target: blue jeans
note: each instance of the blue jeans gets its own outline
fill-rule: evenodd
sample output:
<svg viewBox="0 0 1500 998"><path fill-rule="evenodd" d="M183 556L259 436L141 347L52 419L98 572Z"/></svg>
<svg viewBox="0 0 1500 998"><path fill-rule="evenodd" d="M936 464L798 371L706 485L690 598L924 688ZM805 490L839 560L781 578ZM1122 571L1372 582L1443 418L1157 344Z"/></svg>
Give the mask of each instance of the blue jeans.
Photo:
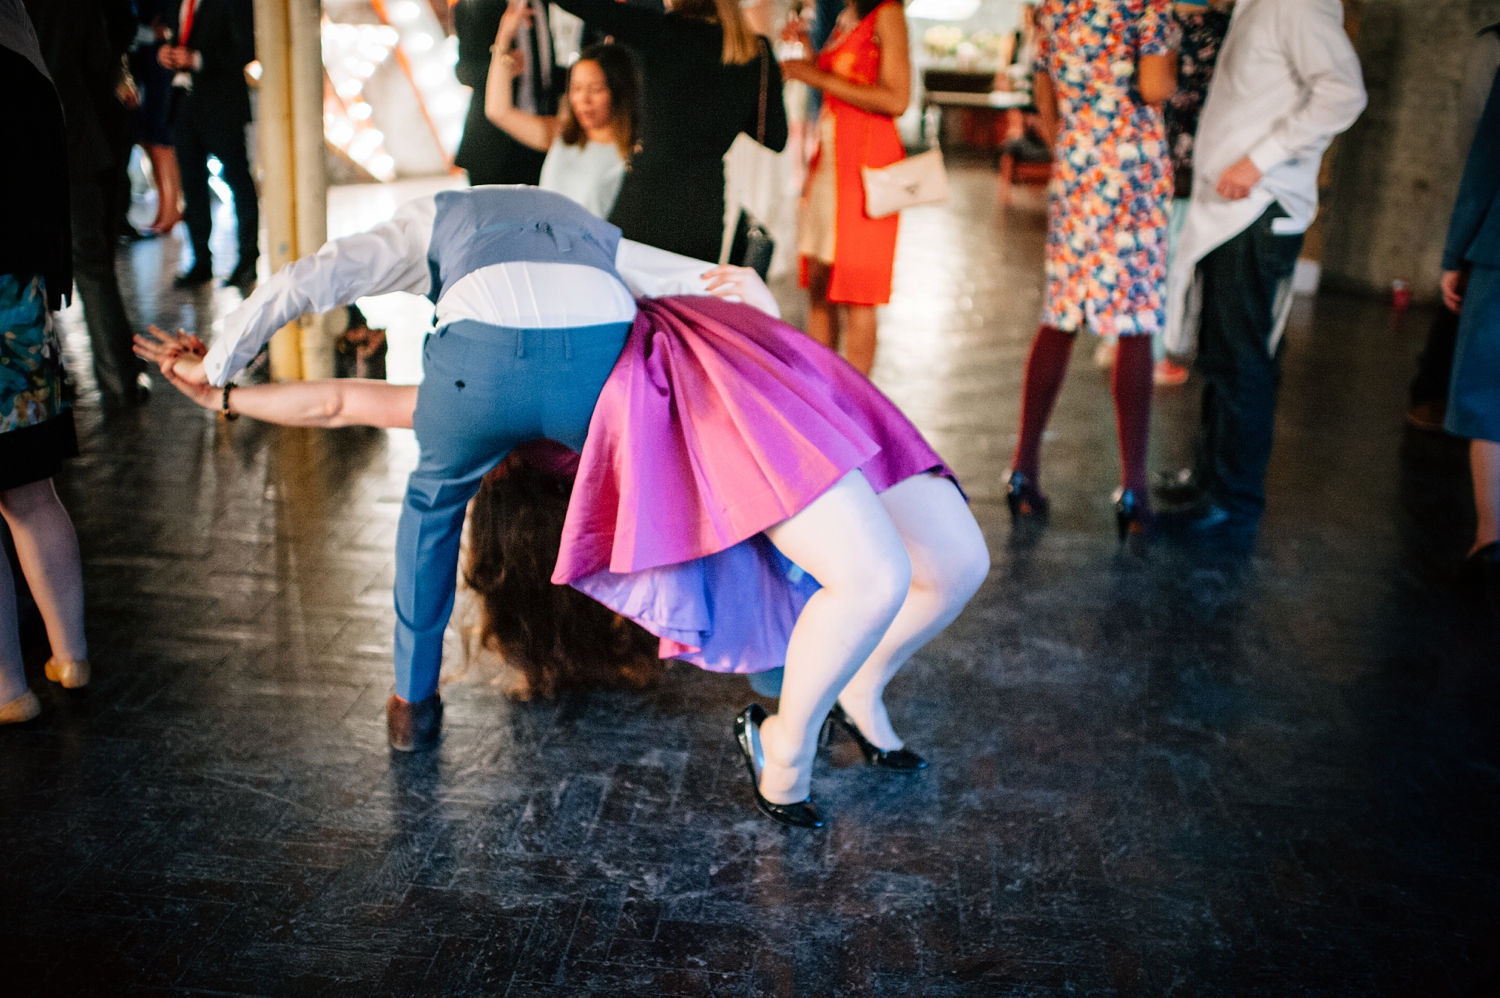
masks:
<svg viewBox="0 0 1500 998"><path fill-rule="evenodd" d="M447 325L432 335L424 348L424 375L414 416L414 428L420 448L419 465L410 477L397 532L395 667L397 695L410 702L424 700L437 690L444 631L453 607L461 530L466 508L484 476L517 445L537 438L549 438L581 451L594 407L630 330L630 322L561 329L513 329L466 320Z"/></svg>

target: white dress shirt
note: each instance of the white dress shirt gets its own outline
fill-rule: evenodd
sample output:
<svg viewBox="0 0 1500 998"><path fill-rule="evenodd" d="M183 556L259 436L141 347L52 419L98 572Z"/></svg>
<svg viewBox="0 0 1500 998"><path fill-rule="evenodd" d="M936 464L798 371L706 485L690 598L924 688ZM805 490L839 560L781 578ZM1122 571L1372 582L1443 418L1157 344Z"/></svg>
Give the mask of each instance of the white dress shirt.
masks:
<svg viewBox="0 0 1500 998"><path fill-rule="evenodd" d="M1190 294L1199 260L1252 225L1274 201L1289 215L1272 223L1277 234L1304 233L1317 214L1317 180L1323 154L1334 138L1354 122L1367 103L1359 61L1343 27L1343 10L1339 0L1238 0L1218 59L1196 136L1194 148L1194 185L1189 210L1169 277L1166 346L1171 353L1187 354L1196 346L1197 302ZM1223 171L1247 156L1263 174L1246 198L1227 200L1214 190Z"/></svg>
<svg viewBox="0 0 1500 998"><path fill-rule="evenodd" d="M204 362L210 385L221 386L246 366L276 331L303 314L325 312L365 296L400 291L423 295L432 287L428 255L436 210L434 195L402 204L391 219L365 232L327 242L317 253L287 265L256 289L237 310L226 316ZM702 274L715 265L621 238L614 263L625 284L595 267L578 264L511 262L482 267L454 282L435 304L437 327L463 319L516 328L576 327L632 320L636 313L635 297L707 293Z"/></svg>
<svg viewBox="0 0 1500 998"><path fill-rule="evenodd" d="M191 12L195 15L199 0L182 0L179 9L179 33L184 26L191 27L189 16ZM172 86L191 90L193 85L191 71L180 71L173 76ZM203 58L200 51L189 49L193 62L193 70L202 71ZM184 46L189 44L191 40L191 35L186 39L179 37L171 40L174 44Z"/></svg>

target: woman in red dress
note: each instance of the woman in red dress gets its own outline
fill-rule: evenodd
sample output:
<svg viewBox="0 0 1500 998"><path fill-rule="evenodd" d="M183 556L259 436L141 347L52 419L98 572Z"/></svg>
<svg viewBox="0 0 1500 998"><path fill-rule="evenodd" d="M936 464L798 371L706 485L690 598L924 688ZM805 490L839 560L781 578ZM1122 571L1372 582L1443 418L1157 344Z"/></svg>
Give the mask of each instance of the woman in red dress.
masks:
<svg viewBox="0 0 1500 998"><path fill-rule="evenodd" d="M901 4L890 0L851 0L832 37L814 60L789 60L781 64L784 78L800 80L822 91L825 97L819 124L820 147L812 162L802 206L798 247L802 263L802 283L810 292L807 332L820 343L836 348L838 338L834 306L845 306L844 351L849 362L867 376L873 366L876 344L876 307L889 301L899 215L873 219L865 215L862 167L885 167L905 157L894 122L909 104L911 79L906 22ZM812 48L804 30L794 34L809 52Z"/></svg>

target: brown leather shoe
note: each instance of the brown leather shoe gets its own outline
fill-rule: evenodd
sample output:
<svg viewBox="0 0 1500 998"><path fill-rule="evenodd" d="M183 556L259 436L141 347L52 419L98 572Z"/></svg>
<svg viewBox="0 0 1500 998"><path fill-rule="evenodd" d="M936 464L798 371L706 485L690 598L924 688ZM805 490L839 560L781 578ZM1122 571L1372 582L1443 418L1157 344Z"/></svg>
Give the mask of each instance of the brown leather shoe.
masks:
<svg viewBox="0 0 1500 998"><path fill-rule="evenodd" d="M443 705L438 692L421 701L412 704L392 693L387 702L388 736L391 747L402 752L424 751L435 747L440 740Z"/></svg>

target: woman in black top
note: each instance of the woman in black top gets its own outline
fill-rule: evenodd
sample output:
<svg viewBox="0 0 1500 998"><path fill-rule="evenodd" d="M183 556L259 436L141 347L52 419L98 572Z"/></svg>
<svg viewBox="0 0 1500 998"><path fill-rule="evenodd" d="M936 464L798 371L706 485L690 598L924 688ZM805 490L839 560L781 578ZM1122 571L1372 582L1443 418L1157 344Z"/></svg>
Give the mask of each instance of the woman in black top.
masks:
<svg viewBox="0 0 1500 998"><path fill-rule="evenodd" d="M703 260L719 260L725 211L723 157L742 130L776 152L786 147L787 129L780 71L766 40L750 32L735 0L674 0L668 13L608 0L555 0L559 6L639 53L644 70L641 145L632 160L610 218L629 239Z"/></svg>
<svg viewBox="0 0 1500 998"><path fill-rule="evenodd" d="M0 158L0 188L8 195L0 209L0 516L8 525L22 570L45 624L52 655L44 669L47 678L71 688L87 684L89 674L83 612L83 581L76 533L51 481L64 460L78 453L72 410L66 396L59 335L51 314L73 287L67 131L63 110L26 11L19 0L0 0L0 125L7 140L6 155ZM19 636L16 592L8 557L0 549L0 725L28 721L41 711L40 701L27 685Z"/></svg>

